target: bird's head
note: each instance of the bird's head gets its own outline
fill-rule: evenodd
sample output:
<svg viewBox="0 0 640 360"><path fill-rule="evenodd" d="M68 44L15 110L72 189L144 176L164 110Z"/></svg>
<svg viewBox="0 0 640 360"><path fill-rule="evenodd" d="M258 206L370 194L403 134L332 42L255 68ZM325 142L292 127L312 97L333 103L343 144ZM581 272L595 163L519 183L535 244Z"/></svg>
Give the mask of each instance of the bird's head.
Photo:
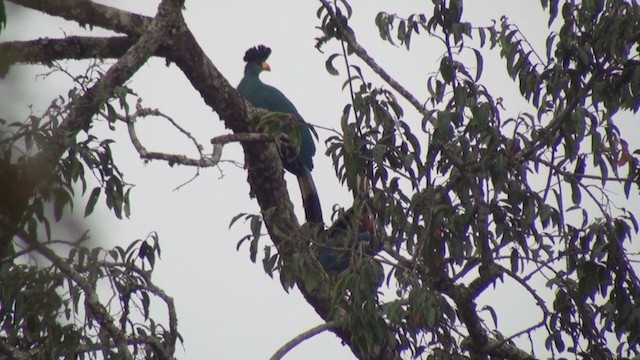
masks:
<svg viewBox="0 0 640 360"><path fill-rule="evenodd" d="M271 52L270 48L263 45L261 45L248 49L245 53L243 60L247 63L245 67L245 73L252 72L256 74L256 75L263 71L270 71L270 67L266 60L270 56Z"/></svg>

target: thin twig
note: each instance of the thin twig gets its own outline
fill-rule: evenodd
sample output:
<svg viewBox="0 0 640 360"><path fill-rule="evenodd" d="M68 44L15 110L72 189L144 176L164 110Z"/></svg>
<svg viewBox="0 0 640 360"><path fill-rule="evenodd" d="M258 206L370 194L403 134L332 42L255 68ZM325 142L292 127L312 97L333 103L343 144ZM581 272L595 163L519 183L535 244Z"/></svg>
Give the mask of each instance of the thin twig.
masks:
<svg viewBox="0 0 640 360"><path fill-rule="evenodd" d="M551 162L547 161L543 159L536 159L536 161L548 167L556 173L563 176L573 178L577 180L584 179L590 179L603 181L607 181L626 182L633 179L630 178L614 177L601 176L588 174L582 174L565 171L560 168L556 165Z"/></svg>

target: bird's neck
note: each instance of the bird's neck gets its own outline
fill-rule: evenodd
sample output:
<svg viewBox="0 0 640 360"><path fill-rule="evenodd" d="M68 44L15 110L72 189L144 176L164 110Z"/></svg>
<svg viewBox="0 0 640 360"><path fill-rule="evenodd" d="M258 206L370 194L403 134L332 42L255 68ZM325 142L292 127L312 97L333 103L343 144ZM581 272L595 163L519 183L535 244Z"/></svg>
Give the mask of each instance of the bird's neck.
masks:
<svg viewBox="0 0 640 360"><path fill-rule="evenodd" d="M245 78L250 79L253 81L261 82L259 75L261 71L262 70L258 69L253 65L248 64L245 68L244 75Z"/></svg>

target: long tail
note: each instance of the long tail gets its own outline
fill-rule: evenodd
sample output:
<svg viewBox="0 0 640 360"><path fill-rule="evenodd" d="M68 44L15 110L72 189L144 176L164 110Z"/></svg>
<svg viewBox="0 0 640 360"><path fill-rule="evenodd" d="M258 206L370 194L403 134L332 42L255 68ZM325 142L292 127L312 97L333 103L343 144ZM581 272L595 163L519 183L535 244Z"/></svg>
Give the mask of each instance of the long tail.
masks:
<svg viewBox="0 0 640 360"><path fill-rule="evenodd" d="M301 166L297 174L298 183L301 191L304 209L307 222L319 224L324 224L322 213L322 210L319 197L312 177L309 169L304 166Z"/></svg>

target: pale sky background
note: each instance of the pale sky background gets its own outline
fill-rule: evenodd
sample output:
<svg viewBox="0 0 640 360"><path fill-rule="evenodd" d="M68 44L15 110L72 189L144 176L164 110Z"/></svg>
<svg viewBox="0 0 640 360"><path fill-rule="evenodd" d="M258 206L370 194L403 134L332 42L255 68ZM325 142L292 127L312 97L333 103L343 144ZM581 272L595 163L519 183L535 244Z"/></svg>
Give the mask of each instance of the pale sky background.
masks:
<svg viewBox="0 0 640 360"><path fill-rule="evenodd" d="M278 281L264 274L261 262L251 264L247 245L236 251L236 242L250 231L248 226L238 222L230 231L227 226L233 216L241 212L258 213L258 205L249 198L245 172L229 163L221 164L222 173L216 168L202 169L198 178L178 191L173 190L194 176L195 168L169 166L159 161L144 165L133 148L121 123L113 133L102 123L93 125L101 136L115 139L114 156L129 183L136 184L131 194L132 214L131 219L119 221L105 209L103 195L94 213L83 226L91 228L92 240L104 247L127 244L155 230L160 236L162 255L154 274L155 283L175 298L181 334L186 341L176 354L181 359L262 359L270 357L279 347L303 331L320 324L321 320L296 289L287 295ZM273 52L269 62L273 71L262 76L262 80L279 88L289 97L308 122L337 129L343 106L349 101L349 94L340 90L345 77L340 63L341 77L330 76L323 64L329 55L338 50L337 44L326 46L322 55L314 48L319 20L315 17L319 2L287 0L257 1L187 1L184 13L187 24L215 65L234 86L240 81L244 65L242 58L247 48L260 44L270 46ZM431 37L414 35L411 52L386 44L379 37L373 18L381 10L406 16L415 12L432 13L431 2L420 0L403 1L361 0L352 2L355 14L351 22L359 41L388 72L422 101L427 99L426 79L428 74L437 70L443 47ZM165 67L163 59L153 59L136 74L129 85L143 98L143 106L160 109L177 121L208 148L209 138L229 132L175 66ZM16 66L0 84L0 114L11 120L22 120L29 114L25 104L32 104L34 113L40 113L57 94L66 94L70 84L66 77L55 75L46 80L34 79L36 74L46 72L42 67ZM537 1L522 0L466 1L463 18L477 25L485 25L505 14L516 23L538 51L544 55L547 17ZM0 41L34 39L40 37L57 38L88 33L73 23L31 11L15 12L18 8L8 3L8 27L0 35ZM498 312L500 329L507 336L538 321L538 312L521 288L507 284L480 298L478 305L490 304ZM520 99L517 87L507 76L498 49L485 53L483 82L495 97L503 97L507 108L502 119L533 109ZM324 155L327 131L320 131L321 140L315 160L314 176L327 220L333 203L348 207L351 197L337 182L330 159ZM148 118L138 126L138 133L148 150L195 154L189 142L163 120ZM286 359L353 359L352 353L331 333L324 333L304 343L289 353ZM110 5L148 15L155 15L158 1L102 1ZM296 181L287 175L292 198L299 216L303 219ZM239 145L225 147L223 159L242 161ZM419 125L421 119L405 106L405 121ZM69 70L79 74L86 65L80 62L69 62ZM368 81L383 84L372 72L366 72ZM631 132L631 121L620 121L618 125ZM629 138L631 149L638 148L637 136ZM77 216L81 216L86 198L77 205ZM536 355L544 354L544 342L539 341ZM266 237L261 239L260 249L270 242ZM93 36L109 34L97 28ZM529 350L527 342L518 341L524 350ZM640 212L637 202L628 204Z"/></svg>

